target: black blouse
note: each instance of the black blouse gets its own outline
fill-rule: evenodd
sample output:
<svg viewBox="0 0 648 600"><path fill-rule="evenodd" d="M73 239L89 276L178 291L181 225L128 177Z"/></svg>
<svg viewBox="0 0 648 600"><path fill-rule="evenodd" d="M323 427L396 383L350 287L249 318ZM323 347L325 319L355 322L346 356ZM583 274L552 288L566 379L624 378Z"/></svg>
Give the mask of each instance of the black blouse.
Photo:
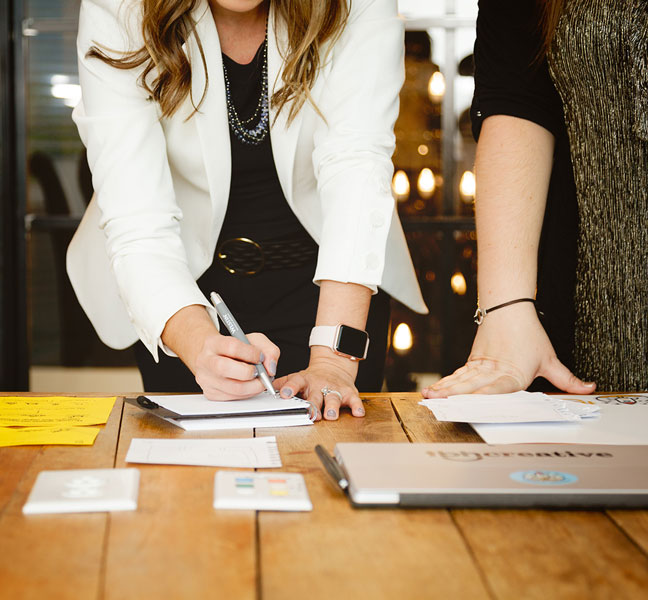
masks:
<svg viewBox="0 0 648 600"><path fill-rule="evenodd" d="M259 146L241 142L230 130L232 170L228 207L220 236L221 240L239 237L247 237L259 242L273 239L296 236L304 231L302 226L287 203L279 181L272 152L270 133ZM264 44L262 44L250 64L241 64L234 61L226 55L222 55L230 83L230 94L239 116L243 121L255 113L261 92L261 82Z"/></svg>
<svg viewBox="0 0 648 600"><path fill-rule="evenodd" d="M561 99L552 82L546 59L537 60L542 37L536 0L480 0L474 53L475 63L475 90L471 111L473 134L478 139L484 118L497 114L513 116L531 121L550 131L555 137L554 161L541 237L538 264L537 309L543 313L540 317L560 360L573 369L574 327L575 315L573 298L575 285L578 220L576 193Z"/></svg>

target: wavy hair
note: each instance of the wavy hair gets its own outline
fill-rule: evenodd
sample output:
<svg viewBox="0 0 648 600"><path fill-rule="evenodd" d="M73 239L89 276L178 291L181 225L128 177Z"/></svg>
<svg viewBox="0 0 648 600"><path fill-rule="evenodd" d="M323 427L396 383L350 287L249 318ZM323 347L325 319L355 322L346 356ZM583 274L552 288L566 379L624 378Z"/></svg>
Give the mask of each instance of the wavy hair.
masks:
<svg viewBox="0 0 648 600"><path fill-rule="evenodd" d="M547 55L550 49L558 22L563 11L565 0L538 0L538 7L540 15L540 25L542 34L540 51L538 56L542 58Z"/></svg>
<svg viewBox="0 0 648 600"><path fill-rule="evenodd" d="M195 33L195 22L190 14L199 0L141 0L141 20L142 48L116 56L114 51L93 44L86 56L97 58L118 69L144 67L138 80L140 84L160 106L164 117L168 117L174 114L184 100L189 96L195 113L204 99L209 82L208 75L202 96L197 104L191 94L191 65L182 48L189 36ZM288 47L282 50L283 67L282 86L272 95L271 102L279 111L289 109L288 124L293 119L305 102L309 101L321 116L311 97L310 93L323 59L322 51L329 43L329 50L341 34L348 20L349 6L346 0L271 0L274 8L274 25L276 31L278 24L286 28ZM206 73L206 61L201 41L197 39L201 60Z"/></svg>

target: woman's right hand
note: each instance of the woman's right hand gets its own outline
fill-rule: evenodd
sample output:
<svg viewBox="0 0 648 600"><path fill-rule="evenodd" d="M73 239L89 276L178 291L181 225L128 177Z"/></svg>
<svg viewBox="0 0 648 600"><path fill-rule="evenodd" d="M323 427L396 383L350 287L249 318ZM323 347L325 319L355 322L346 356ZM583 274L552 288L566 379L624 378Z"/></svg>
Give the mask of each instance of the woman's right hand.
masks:
<svg viewBox="0 0 648 600"><path fill-rule="evenodd" d="M581 381L559 361L548 337L539 321L534 306L527 304L519 304L487 315L477 332L471 353L466 364L450 375L443 378L435 384L423 390L423 396L427 398L446 397L450 395L473 393L491 394L512 392L526 389L536 377L542 376L558 388L572 394L591 394L595 389L595 384Z"/></svg>
<svg viewBox="0 0 648 600"><path fill-rule="evenodd" d="M275 375L280 353L280 349L261 333L252 333L247 335L250 345L232 337L215 332L206 337L199 353L196 358L194 367L195 377L205 396L211 400L238 400L255 395L265 390L261 380L257 377L256 364L262 361L271 378Z"/></svg>

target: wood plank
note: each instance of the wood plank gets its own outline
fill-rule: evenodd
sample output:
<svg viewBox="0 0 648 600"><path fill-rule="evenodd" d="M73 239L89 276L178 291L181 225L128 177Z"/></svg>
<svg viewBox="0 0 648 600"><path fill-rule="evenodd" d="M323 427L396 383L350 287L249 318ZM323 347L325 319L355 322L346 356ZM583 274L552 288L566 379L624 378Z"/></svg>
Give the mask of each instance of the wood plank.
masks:
<svg viewBox="0 0 648 600"><path fill-rule="evenodd" d="M253 437L252 429L220 432L186 432L126 404L118 452L117 466L137 467L140 471L140 493L137 511L130 513L113 513L110 517L107 548L104 596L107 600L139 598L172 599L217 597L221 598L252 599L256 593L256 558L255 515L253 511L216 511L213 507L213 486L216 467L164 466L125 463L125 457L132 438L180 438Z"/></svg>
<svg viewBox="0 0 648 600"><path fill-rule="evenodd" d="M393 406L411 442L435 442L439 443L456 442L482 442L481 438L468 424L444 422L437 421L432 412L427 408L418 404L423 397L418 393L401 393L390 395Z"/></svg>
<svg viewBox="0 0 648 600"><path fill-rule="evenodd" d="M580 511L501 510L463 510L452 512L497 598L516 600L520 598L541 600L552 599L645 599L648 588L648 558L629 541L603 513Z"/></svg>
<svg viewBox="0 0 648 600"><path fill-rule="evenodd" d="M623 531L642 549L644 553L648 554L648 510L635 511L631 510L612 510L607 513Z"/></svg>
<svg viewBox="0 0 648 600"><path fill-rule="evenodd" d="M122 404L118 398L107 424L100 432L93 446L86 447L58 446L37 447L34 457L18 448L5 450L18 450L14 464L26 467L21 477L17 470L12 477L17 480L15 489L0 519L0 576L3 597L15 599L57 599L98 598L107 515L103 513L64 515L23 515L21 511L38 473L43 470L98 468L109 468L113 466L117 443Z"/></svg>
<svg viewBox="0 0 648 600"><path fill-rule="evenodd" d="M645 598L645 591L648 587L648 558L602 512L521 510L471 510L452 510L453 517L470 547L492 591L499 598L524 599L599 598ZM474 432L455 425L437 422L431 413L421 413L417 395L403 395L394 395L393 402L411 438L416 442L481 441ZM640 511L629 512L625 516L627 528L636 531L637 539L645 539L645 523Z"/></svg>
<svg viewBox="0 0 648 600"><path fill-rule="evenodd" d="M364 441L403 442L407 440L387 398L373 395L365 404L367 416L358 420L344 410L338 422L321 422L312 427L257 430L257 435L277 435L284 471L304 473L314 508L312 513L259 513L259 535L261 551L262 598L269 600L351 598L355 600L390 598L488 598L487 593L465 545L446 510L354 509L325 473L313 451L314 446L319 442L332 452L335 442Z"/></svg>

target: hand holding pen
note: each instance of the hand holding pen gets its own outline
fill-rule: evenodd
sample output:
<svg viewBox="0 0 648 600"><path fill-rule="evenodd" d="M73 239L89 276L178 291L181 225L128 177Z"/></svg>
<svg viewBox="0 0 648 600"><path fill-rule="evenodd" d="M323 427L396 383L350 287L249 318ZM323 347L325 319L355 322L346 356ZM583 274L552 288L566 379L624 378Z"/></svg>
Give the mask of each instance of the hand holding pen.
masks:
<svg viewBox="0 0 648 600"><path fill-rule="evenodd" d="M212 291L210 299L220 318L229 332L231 337L228 343L231 350L230 354L234 354L243 359L246 364L243 371L241 363L234 365L233 356L228 357L232 376L240 374L241 378L252 379L258 377L259 381L268 393L272 394L276 393L269 375L264 364L265 357L263 352L259 353L252 345L236 320L220 296ZM274 375L276 368L276 359L269 358L270 373ZM272 345L273 354L278 358L279 351L277 347ZM254 362L254 372L250 371L248 367L250 362ZM270 343L262 334L250 334L251 339L254 336L262 336L264 340ZM244 344L251 347L246 348L240 344ZM253 354L257 358L251 358ZM257 393L263 390L259 389Z"/></svg>

